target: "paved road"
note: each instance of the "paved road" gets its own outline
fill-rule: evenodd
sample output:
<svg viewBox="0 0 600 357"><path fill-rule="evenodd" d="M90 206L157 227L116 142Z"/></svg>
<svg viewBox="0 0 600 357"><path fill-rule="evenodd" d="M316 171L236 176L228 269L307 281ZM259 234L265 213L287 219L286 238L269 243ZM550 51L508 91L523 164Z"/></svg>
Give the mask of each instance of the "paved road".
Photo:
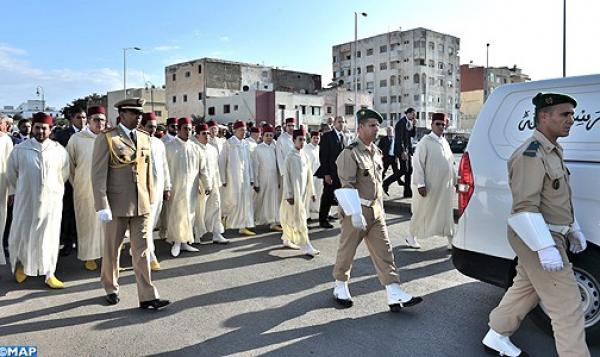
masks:
<svg viewBox="0 0 600 357"><path fill-rule="evenodd" d="M453 270L443 238L425 240L421 251L406 249L401 238L408 230L407 213L400 211L387 216L403 286L410 292L423 295L425 303L396 314L390 313L385 301L385 293L378 281L364 244L359 249L350 286L356 305L348 311L336 308L331 298L332 272L339 229L324 231L315 228L311 232L314 245L323 253L312 260L294 251L281 249L279 234L265 232L254 238L235 238L229 246L202 245L200 253L184 253L178 258L170 258L167 244L158 243L163 269L152 276L162 296L175 302L166 309L157 313L138 310L133 271L122 273L121 303L116 306L105 306L97 273L84 271L81 263L70 257L60 262L57 275L67 283L67 289L54 292L44 287L42 278L29 278L21 286L15 283L6 266L0 268L0 345L37 345L41 356L92 355L188 355L209 356L232 355L331 356L485 356L479 342L486 330L487 316L502 296L502 290L466 277ZM556 356L552 339L526 320L513 339L534 356ZM125 256L122 265L130 265L130 258ZM600 349L595 349L593 354L600 355Z"/></svg>

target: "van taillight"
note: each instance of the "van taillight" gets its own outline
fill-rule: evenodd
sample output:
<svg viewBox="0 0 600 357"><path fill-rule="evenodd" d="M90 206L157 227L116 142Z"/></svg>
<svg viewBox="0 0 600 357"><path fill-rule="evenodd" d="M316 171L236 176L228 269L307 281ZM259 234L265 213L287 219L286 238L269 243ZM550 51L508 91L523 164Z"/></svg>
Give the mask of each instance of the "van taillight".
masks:
<svg viewBox="0 0 600 357"><path fill-rule="evenodd" d="M470 161L468 152L464 152L461 159L459 166L458 179L458 203L459 217L462 215L468 204L473 193L474 189L474 179Z"/></svg>

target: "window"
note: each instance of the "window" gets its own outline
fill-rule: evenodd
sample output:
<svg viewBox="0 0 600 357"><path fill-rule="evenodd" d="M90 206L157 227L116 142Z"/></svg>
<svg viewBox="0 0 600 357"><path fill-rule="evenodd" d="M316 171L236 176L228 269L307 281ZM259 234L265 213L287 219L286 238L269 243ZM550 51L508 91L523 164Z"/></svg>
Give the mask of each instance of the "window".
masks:
<svg viewBox="0 0 600 357"><path fill-rule="evenodd" d="M230 107L230 105L229 104L225 104L223 107L223 113L225 114L229 114L231 112Z"/></svg>
<svg viewBox="0 0 600 357"><path fill-rule="evenodd" d="M354 105L348 104L346 104L345 107L345 115L354 115Z"/></svg>
<svg viewBox="0 0 600 357"><path fill-rule="evenodd" d="M282 104L279 104L278 107L279 110L285 110L286 108L286 106Z"/></svg>
<svg viewBox="0 0 600 357"><path fill-rule="evenodd" d="M438 65L438 69L444 69L444 64L443 62L439 62Z"/></svg>
<svg viewBox="0 0 600 357"><path fill-rule="evenodd" d="M371 73L374 72L374 66L372 65L367 65L366 70L367 73Z"/></svg>
<svg viewBox="0 0 600 357"><path fill-rule="evenodd" d="M337 56L333 56L333 63L336 63L337 61Z"/></svg>
<svg viewBox="0 0 600 357"><path fill-rule="evenodd" d="M384 121L387 120L387 113L381 113L382 117Z"/></svg>
<svg viewBox="0 0 600 357"><path fill-rule="evenodd" d="M350 60L351 59L351 55L349 54L345 56L345 60Z"/></svg>
<svg viewBox="0 0 600 357"><path fill-rule="evenodd" d="M432 86L435 84L435 79L433 77L429 77L429 85Z"/></svg>
<svg viewBox="0 0 600 357"><path fill-rule="evenodd" d="M162 111L158 110L157 110L153 112L155 113L155 115L159 117L162 117Z"/></svg>
<svg viewBox="0 0 600 357"><path fill-rule="evenodd" d="M368 56L374 55L373 54L373 49L371 48L372 49L367 49L366 54Z"/></svg>
<svg viewBox="0 0 600 357"><path fill-rule="evenodd" d="M409 76L404 76L403 78L404 80L408 80L409 78Z"/></svg>
<svg viewBox="0 0 600 357"><path fill-rule="evenodd" d="M435 49L435 45L434 42L430 41L429 44L429 50L433 51Z"/></svg>
<svg viewBox="0 0 600 357"><path fill-rule="evenodd" d="M393 95L394 96L390 96L390 103L396 103L397 101L397 96Z"/></svg>
<svg viewBox="0 0 600 357"><path fill-rule="evenodd" d="M191 76L191 75L190 71L186 71L185 73L185 77L187 78Z"/></svg>
<svg viewBox="0 0 600 357"><path fill-rule="evenodd" d="M198 73L201 74L202 72L202 65L198 65Z"/></svg>
<svg viewBox="0 0 600 357"><path fill-rule="evenodd" d="M215 115L215 107L209 107L208 110L208 115Z"/></svg>
<svg viewBox="0 0 600 357"><path fill-rule="evenodd" d="M198 95L198 100L202 100L202 92L199 92Z"/></svg>
<svg viewBox="0 0 600 357"><path fill-rule="evenodd" d="M395 113L391 113L390 115L390 119L393 121L397 119L397 114Z"/></svg>
<svg viewBox="0 0 600 357"><path fill-rule="evenodd" d="M380 70L387 70L387 62L383 62L381 63L380 64Z"/></svg>
<svg viewBox="0 0 600 357"><path fill-rule="evenodd" d="M390 78L390 86L395 86L396 84L396 76L394 75L393 74Z"/></svg>
<svg viewBox="0 0 600 357"><path fill-rule="evenodd" d="M359 67L357 67L356 70L357 70L357 74L359 74L360 76L361 72L361 68Z"/></svg>
<svg viewBox="0 0 600 357"><path fill-rule="evenodd" d="M407 63L411 60L409 58L405 58L404 57L403 62Z"/></svg>
<svg viewBox="0 0 600 357"><path fill-rule="evenodd" d="M394 61L390 62L390 69L397 69L398 67L398 61Z"/></svg>
<svg viewBox="0 0 600 357"><path fill-rule="evenodd" d="M438 47L439 54L443 54L444 52L444 46L443 44L439 44Z"/></svg>
<svg viewBox="0 0 600 357"><path fill-rule="evenodd" d="M452 47L448 47L448 53L451 57L454 53L454 48Z"/></svg>
<svg viewBox="0 0 600 357"><path fill-rule="evenodd" d="M387 80L383 79L385 80L380 80L380 87L387 87Z"/></svg>
<svg viewBox="0 0 600 357"><path fill-rule="evenodd" d="M420 100L420 96L419 94L415 94L413 98L415 102L419 102Z"/></svg>
<svg viewBox="0 0 600 357"><path fill-rule="evenodd" d="M435 67L435 63L433 59L432 61L431 59L427 62L429 63L429 67L433 68Z"/></svg>
<svg viewBox="0 0 600 357"><path fill-rule="evenodd" d="M413 79L415 84L419 84L420 82L420 78L419 74L414 74L414 78Z"/></svg>
<svg viewBox="0 0 600 357"><path fill-rule="evenodd" d="M368 82L367 81L366 86L367 90L375 88L374 87L374 82L372 81Z"/></svg>
<svg viewBox="0 0 600 357"><path fill-rule="evenodd" d="M361 58L361 51L357 51L356 54L356 56L357 58Z"/></svg>
<svg viewBox="0 0 600 357"><path fill-rule="evenodd" d="M335 80L337 77L337 73L335 70L333 73L333 79Z"/></svg>
<svg viewBox="0 0 600 357"><path fill-rule="evenodd" d="M449 74L452 74L454 67L453 69L453 65L452 63L448 63L448 68Z"/></svg>
<svg viewBox="0 0 600 357"><path fill-rule="evenodd" d="M237 104L233 106L235 107L234 108L233 107L234 111L238 111L239 107Z"/></svg>
<svg viewBox="0 0 600 357"><path fill-rule="evenodd" d="M406 40L402 43L404 44L407 45L405 44L410 44L410 40Z"/></svg>
<svg viewBox="0 0 600 357"><path fill-rule="evenodd" d="M350 76L351 75L351 71L349 68L347 71L347 75Z"/></svg>
<svg viewBox="0 0 600 357"><path fill-rule="evenodd" d="M356 89L357 91L361 90L361 83L357 83L356 85Z"/></svg>
<svg viewBox="0 0 600 357"><path fill-rule="evenodd" d="M302 105L300 106L301 108L301 113L304 115L306 115L306 105Z"/></svg>
<svg viewBox="0 0 600 357"><path fill-rule="evenodd" d="M415 63L418 65L425 66L426 64L425 59L421 58L417 59L415 59Z"/></svg>
<svg viewBox="0 0 600 357"><path fill-rule="evenodd" d="M321 114L321 107L317 106L311 106L311 115L316 116L322 115Z"/></svg>
<svg viewBox="0 0 600 357"><path fill-rule="evenodd" d="M331 106L327 106L326 112L328 113L326 114L332 114L332 108Z"/></svg>
<svg viewBox="0 0 600 357"><path fill-rule="evenodd" d="M173 73L172 76L172 81L176 81L176 73Z"/></svg>
<svg viewBox="0 0 600 357"><path fill-rule="evenodd" d="M172 96L172 102L175 103L176 103L176 96Z"/></svg>
<svg viewBox="0 0 600 357"><path fill-rule="evenodd" d="M186 94L184 94L183 97L183 102L187 102L187 98L188 99Z"/></svg>
<svg viewBox="0 0 600 357"><path fill-rule="evenodd" d="M380 53L386 53L387 51L387 45L384 45L380 46Z"/></svg>

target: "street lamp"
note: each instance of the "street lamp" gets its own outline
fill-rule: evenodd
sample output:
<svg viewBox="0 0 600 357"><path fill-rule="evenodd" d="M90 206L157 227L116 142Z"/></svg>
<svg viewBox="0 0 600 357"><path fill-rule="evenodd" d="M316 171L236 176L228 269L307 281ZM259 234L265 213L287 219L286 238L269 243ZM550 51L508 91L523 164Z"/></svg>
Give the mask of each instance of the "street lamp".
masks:
<svg viewBox="0 0 600 357"><path fill-rule="evenodd" d="M153 90L156 88L154 84L152 82L148 81L145 82L146 89L147 91L150 87L151 101L151 107L152 113L155 113L154 104Z"/></svg>
<svg viewBox="0 0 600 357"><path fill-rule="evenodd" d="M489 68L489 49L490 43L486 43L486 66L485 70L484 91L484 103L487 98L488 94L488 80L489 72L488 74Z"/></svg>
<svg viewBox="0 0 600 357"><path fill-rule="evenodd" d="M566 77L566 0L564 0L563 3L563 77Z"/></svg>
<svg viewBox="0 0 600 357"><path fill-rule="evenodd" d="M44 112L45 110L45 93L43 87L42 87L38 85L36 88L36 95L39 96L41 95L42 101L42 110L40 111Z"/></svg>
<svg viewBox="0 0 600 357"><path fill-rule="evenodd" d="M357 65L357 56L358 50L357 52L358 29L358 12L354 12L354 70L354 106L355 106L353 115L357 112L358 108L357 93L358 76ZM358 120L355 114L355 130L358 131ZM360 15L366 18L368 14L365 12L361 12Z"/></svg>
<svg viewBox="0 0 600 357"><path fill-rule="evenodd" d="M126 85L126 52L129 50L134 50L139 51L142 49L138 47L125 47L127 48L123 48L123 77L124 93L124 97L127 98Z"/></svg>

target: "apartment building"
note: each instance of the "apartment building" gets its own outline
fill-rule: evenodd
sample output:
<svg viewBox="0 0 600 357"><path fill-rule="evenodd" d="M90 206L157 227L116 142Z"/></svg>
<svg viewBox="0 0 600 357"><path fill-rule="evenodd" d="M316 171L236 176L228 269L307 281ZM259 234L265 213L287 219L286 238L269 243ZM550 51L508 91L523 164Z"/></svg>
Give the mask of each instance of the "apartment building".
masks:
<svg viewBox="0 0 600 357"><path fill-rule="evenodd" d="M451 127L455 127L459 117L460 89L459 58L460 38L423 28L417 28L405 31L394 31L358 40L355 47L354 41L332 46L332 60L333 80L349 90L366 90L374 99L373 107L382 114L388 125L393 125L408 107L415 107L419 127L428 127L427 121L435 111L448 113Z"/></svg>

